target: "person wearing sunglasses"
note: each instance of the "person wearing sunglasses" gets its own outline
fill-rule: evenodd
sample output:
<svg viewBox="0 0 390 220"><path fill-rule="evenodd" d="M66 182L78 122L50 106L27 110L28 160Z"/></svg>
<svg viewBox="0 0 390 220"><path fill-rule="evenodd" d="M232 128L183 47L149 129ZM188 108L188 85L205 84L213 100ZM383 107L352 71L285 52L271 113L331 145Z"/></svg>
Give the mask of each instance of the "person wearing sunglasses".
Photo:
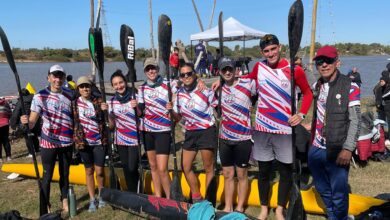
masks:
<svg viewBox="0 0 390 220"><path fill-rule="evenodd" d="M325 205L328 219L348 219L349 192L348 183L348 177L350 161L355 148L359 132L360 114L360 87L348 77L340 73L337 67L340 65L337 49L332 46L324 46L319 49L314 59L316 67L321 77L314 86L316 95L314 101L312 128L313 142L308 154L308 166L313 176L315 188L319 193Z"/></svg>
<svg viewBox="0 0 390 220"><path fill-rule="evenodd" d="M72 104L74 119L74 135L75 149L79 151L82 160L85 168L87 189L90 197L88 212L93 212L97 209L96 204L100 208L104 207L105 203L100 196L100 191L103 187L103 181L104 173L103 173L105 157L105 146L107 146L107 137L104 135L106 127L104 124L104 116L101 108L102 100L100 97L95 97L92 93L92 83L87 76L78 77L76 91L78 97ZM98 200L95 199L95 182L94 173L96 173L96 178L99 194Z"/></svg>
<svg viewBox="0 0 390 220"><path fill-rule="evenodd" d="M175 104L167 103L167 109L169 110L174 109L173 115L178 122L182 117L185 121L185 138L183 146L182 161L183 172L190 187L193 202L197 202L202 199L198 180L192 169L194 160L198 151L200 151L206 176L206 185L207 187L214 176L214 150L217 146L216 139L217 139L215 121L213 114L213 110L217 105L217 101L212 90L208 88L202 90L197 87L198 83L193 64L189 63L186 63L179 68L180 73L179 78L183 85L178 89Z"/></svg>
<svg viewBox="0 0 390 220"><path fill-rule="evenodd" d="M265 59L255 64L251 73L241 77L256 80L258 99L254 130L252 136L254 141L253 154L253 158L258 161L259 168L258 183L261 209L258 219L267 219L269 212L269 199L270 185L273 161L277 160L277 166L280 176L279 181L277 207L275 213L276 220L285 220L284 213L288 197L292 184L292 166L293 160L292 137L292 131L291 126L298 126L303 120L311 105L312 99L312 93L304 72L301 67L295 65L295 82L301 91L303 96L300 109L297 114L291 115L291 101L290 64L288 60L281 57L281 46L277 37L272 34L267 34L260 39L260 51ZM219 82L214 82L212 87L214 90L219 87Z"/></svg>
<svg viewBox="0 0 390 220"><path fill-rule="evenodd" d="M143 114L143 122L141 128L144 133L145 146L151 171L155 194L158 197L162 197L162 190L164 190L166 198L170 198L170 186L171 182L168 171L168 161L170 152L171 140L171 121L169 113L166 108L166 104L168 103L168 81L159 74L159 67L157 61L153 58L147 58L144 62L144 72L147 78L146 82L139 87L138 98L138 102ZM172 93L176 93L176 85L177 80L170 80Z"/></svg>
<svg viewBox="0 0 390 220"><path fill-rule="evenodd" d="M250 156L253 144L251 140L252 136L251 116L252 104L252 96L256 95L256 89L255 80L240 78L236 76L235 64L230 58L224 57L219 60L218 68L224 81L222 88L221 99L221 123L219 133L219 149L224 178L225 212L233 212L233 197L235 189L235 182L234 180L235 172L237 173L238 183L237 187L238 201L235 211L243 212L245 200L248 192L248 178L247 174Z"/></svg>

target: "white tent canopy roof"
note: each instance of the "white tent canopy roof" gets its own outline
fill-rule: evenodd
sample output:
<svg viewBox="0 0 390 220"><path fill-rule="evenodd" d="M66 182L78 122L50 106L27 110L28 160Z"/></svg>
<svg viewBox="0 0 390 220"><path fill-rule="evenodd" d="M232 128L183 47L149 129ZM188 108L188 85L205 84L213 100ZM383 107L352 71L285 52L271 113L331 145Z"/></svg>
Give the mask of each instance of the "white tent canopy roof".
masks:
<svg viewBox="0 0 390 220"><path fill-rule="evenodd" d="M223 29L224 41L239 41L248 40L259 39L267 33L262 31L256 30L242 24L238 21L232 17L229 18L223 22ZM216 26L203 32L197 33L190 36L191 41L199 40L210 41L218 41L219 35L218 26Z"/></svg>

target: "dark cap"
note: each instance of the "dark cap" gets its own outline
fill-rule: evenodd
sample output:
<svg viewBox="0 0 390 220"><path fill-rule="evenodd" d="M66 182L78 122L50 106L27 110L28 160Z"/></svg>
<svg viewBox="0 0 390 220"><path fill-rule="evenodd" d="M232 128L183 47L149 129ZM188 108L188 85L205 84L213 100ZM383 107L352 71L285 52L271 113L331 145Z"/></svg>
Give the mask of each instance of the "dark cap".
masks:
<svg viewBox="0 0 390 220"><path fill-rule="evenodd" d="M260 47L262 50L266 47L270 45L279 45L279 41L277 37L275 35L271 34L267 34L263 36L260 40Z"/></svg>
<svg viewBox="0 0 390 220"><path fill-rule="evenodd" d="M333 59L338 57L338 53L336 48L332 46L327 45L318 49L318 50L315 57L312 59L315 60L320 57L324 57L333 58Z"/></svg>
<svg viewBox="0 0 390 220"><path fill-rule="evenodd" d="M235 68L234 67L235 65L234 60L233 62L230 58L226 57L222 57L221 59L220 57L218 64L218 68L221 70L227 67Z"/></svg>
<svg viewBox="0 0 390 220"><path fill-rule="evenodd" d="M51 66L49 70L48 75L51 74L55 75L56 76L65 76L66 74L64 70L60 65L56 64L56 65Z"/></svg>

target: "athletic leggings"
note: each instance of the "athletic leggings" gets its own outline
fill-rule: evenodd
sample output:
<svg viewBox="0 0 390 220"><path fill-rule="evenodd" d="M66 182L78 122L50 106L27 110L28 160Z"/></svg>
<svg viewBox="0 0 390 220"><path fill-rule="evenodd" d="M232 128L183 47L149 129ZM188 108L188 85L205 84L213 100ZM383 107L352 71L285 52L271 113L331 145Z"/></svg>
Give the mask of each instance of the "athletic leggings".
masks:
<svg viewBox="0 0 390 220"><path fill-rule="evenodd" d="M68 147L54 148L41 148L41 157L43 168L43 175L42 186L44 194L48 204L50 205L49 199L50 197L50 185L52 178L57 156L58 156L59 172L60 177L59 181L59 185L61 194L60 200L67 198L68 194L69 184L69 169L72 156L73 146Z"/></svg>
<svg viewBox="0 0 390 220"><path fill-rule="evenodd" d="M121 162L122 162L122 166L127 186L127 190L131 192L137 192L137 189L139 177L138 169L139 163L138 146L127 146L117 145L118 150Z"/></svg>
<svg viewBox="0 0 390 220"><path fill-rule="evenodd" d="M9 136L9 125L5 125L7 126L0 127L0 160L2 157L2 147L3 145L5 150L6 156L7 157L11 157L11 147L9 141L8 134Z"/></svg>
<svg viewBox="0 0 390 220"><path fill-rule="evenodd" d="M282 163L278 161L278 170L280 175L279 182L278 193L278 197L277 204L285 208L289 194L292 184L292 164L288 164ZM272 170L272 161L264 162L258 161L259 169L258 183L259 193L261 205L269 206L270 182L270 177Z"/></svg>

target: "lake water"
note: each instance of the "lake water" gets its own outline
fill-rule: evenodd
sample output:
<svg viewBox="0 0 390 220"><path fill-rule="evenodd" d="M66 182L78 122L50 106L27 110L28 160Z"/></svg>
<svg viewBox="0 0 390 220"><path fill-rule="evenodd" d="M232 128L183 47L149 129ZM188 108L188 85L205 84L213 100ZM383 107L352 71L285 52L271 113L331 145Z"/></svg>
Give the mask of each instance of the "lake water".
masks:
<svg viewBox="0 0 390 220"><path fill-rule="evenodd" d="M381 73L385 68L388 61L388 56L352 56L350 57L341 57L342 65L340 68L341 72L346 74L353 66L356 66L361 75L363 83L361 89L362 97L372 96L372 89L379 80ZM17 63L17 68L20 78L22 87L24 87L27 82L31 82L34 87L38 90L44 88L47 84L46 78L48 69L55 63ZM12 71L7 63L0 63L0 96L15 94L17 93L17 89L13 72ZM89 75L91 71L91 64L88 62L78 62L76 63L59 63L65 70L69 74L73 75L75 82L79 76L85 75ZM124 62L106 62L105 65L104 75L105 81L109 81L109 77L116 69L120 69L124 72L127 72L127 68ZM143 80L144 76L142 68L142 62L138 61L135 65L138 80ZM249 65L251 70L256 61L252 61ZM303 61L307 64L307 59ZM163 65L160 69L164 69Z"/></svg>

